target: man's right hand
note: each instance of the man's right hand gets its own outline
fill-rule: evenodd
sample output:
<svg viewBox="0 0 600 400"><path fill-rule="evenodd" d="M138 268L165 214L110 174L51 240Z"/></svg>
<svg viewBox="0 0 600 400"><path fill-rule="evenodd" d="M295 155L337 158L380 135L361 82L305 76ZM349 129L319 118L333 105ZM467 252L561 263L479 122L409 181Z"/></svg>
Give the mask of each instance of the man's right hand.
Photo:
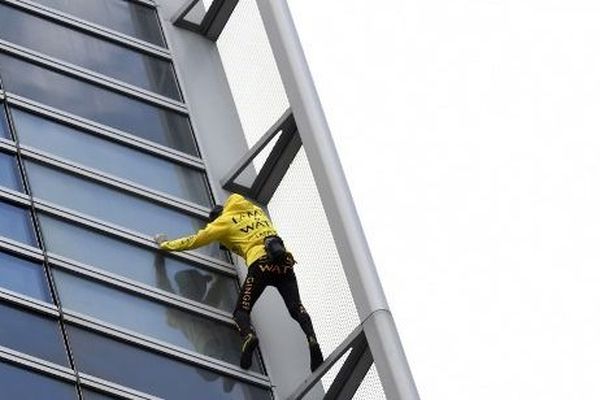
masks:
<svg viewBox="0 0 600 400"><path fill-rule="evenodd" d="M167 241L168 239L166 235L161 233L154 236L154 240L159 246L163 243Z"/></svg>

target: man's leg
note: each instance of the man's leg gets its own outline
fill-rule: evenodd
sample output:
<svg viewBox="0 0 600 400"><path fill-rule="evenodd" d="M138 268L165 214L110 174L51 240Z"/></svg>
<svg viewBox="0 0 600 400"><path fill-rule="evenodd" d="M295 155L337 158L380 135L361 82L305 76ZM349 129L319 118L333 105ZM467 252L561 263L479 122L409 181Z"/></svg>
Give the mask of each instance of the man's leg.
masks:
<svg viewBox="0 0 600 400"><path fill-rule="evenodd" d="M292 266L282 267L282 275L275 285L281 295L292 318L297 321L307 338L309 346L311 362L311 370L314 371L322 364L323 360L322 352L318 343L316 337L310 316L302 304L300 298L296 277Z"/></svg>
<svg viewBox="0 0 600 400"><path fill-rule="evenodd" d="M236 323L242 339L242 344L240 365L242 369L247 369L251 366L252 360L252 353L258 344L258 340L250 321L250 313L255 303L265 289L265 283L260 270L257 264L254 264L249 267L247 276L241 289L233 316Z"/></svg>

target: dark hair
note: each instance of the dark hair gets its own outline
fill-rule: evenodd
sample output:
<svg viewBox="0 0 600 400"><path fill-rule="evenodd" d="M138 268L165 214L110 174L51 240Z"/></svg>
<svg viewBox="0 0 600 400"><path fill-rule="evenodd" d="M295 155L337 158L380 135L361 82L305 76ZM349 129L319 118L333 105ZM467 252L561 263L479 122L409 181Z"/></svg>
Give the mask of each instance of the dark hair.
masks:
<svg viewBox="0 0 600 400"><path fill-rule="evenodd" d="M223 210L223 206L221 205L217 205L210 211L209 216L209 222L212 222L220 216Z"/></svg>

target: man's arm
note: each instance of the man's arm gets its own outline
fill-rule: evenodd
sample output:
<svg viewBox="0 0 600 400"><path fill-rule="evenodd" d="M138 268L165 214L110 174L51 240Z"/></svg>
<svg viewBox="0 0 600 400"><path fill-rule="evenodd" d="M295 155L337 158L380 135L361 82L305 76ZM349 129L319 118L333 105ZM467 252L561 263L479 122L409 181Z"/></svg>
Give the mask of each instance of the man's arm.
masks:
<svg viewBox="0 0 600 400"><path fill-rule="evenodd" d="M167 240L166 235L156 235L155 240L161 249L169 251L182 251L197 248L209 244L214 241L218 240L225 229L225 224L221 221L216 220L212 223L208 224L205 228L200 230L195 234L171 240Z"/></svg>

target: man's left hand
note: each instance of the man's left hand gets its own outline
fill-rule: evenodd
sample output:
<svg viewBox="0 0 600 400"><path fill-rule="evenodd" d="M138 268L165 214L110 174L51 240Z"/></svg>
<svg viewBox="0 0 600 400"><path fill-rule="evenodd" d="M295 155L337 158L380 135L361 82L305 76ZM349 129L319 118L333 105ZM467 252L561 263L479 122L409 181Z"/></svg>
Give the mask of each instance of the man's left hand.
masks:
<svg viewBox="0 0 600 400"><path fill-rule="evenodd" d="M154 240L160 247L160 245L168 240L167 236L164 234L158 234L154 236Z"/></svg>

